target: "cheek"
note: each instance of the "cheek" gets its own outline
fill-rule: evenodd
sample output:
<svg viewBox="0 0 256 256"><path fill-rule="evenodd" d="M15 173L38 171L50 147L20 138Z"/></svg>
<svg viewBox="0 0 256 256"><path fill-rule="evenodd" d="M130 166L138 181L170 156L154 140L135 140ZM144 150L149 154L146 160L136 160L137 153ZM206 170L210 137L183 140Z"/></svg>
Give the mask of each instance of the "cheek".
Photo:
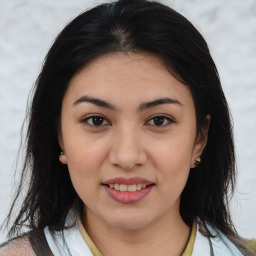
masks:
<svg viewBox="0 0 256 256"><path fill-rule="evenodd" d="M83 152L82 148L80 153L79 151L76 155L69 156L68 161L68 167L71 181L76 192L85 205L89 204L90 205L93 198L96 199L95 195L97 191L100 186L100 173L99 162L101 161L100 157L100 153L98 150L94 149Z"/></svg>
<svg viewBox="0 0 256 256"><path fill-rule="evenodd" d="M157 184L159 184L159 190L165 200L164 201L169 205L173 205L179 199L184 188L187 182L188 177L190 170L190 158L177 154L177 150L174 150L165 155L166 157L159 162L158 172L156 178L157 176Z"/></svg>
<svg viewBox="0 0 256 256"><path fill-rule="evenodd" d="M186 132L180 131L179 133L173 134L168 138L164 138L166 139L157 143L154 143L154 147L151 147L151 154L154 158L155 162L159 165L164 169L169 169L174 171L180 169L186 168L190 169L190 164L194 146L195 131L191 130Z"/></svg>
<svg viewBox="0 0 256 256"><path fill-rule="evenodd" d="M98 138L96 134L88 134L80 127L77 132L74 128L73 133L67 132L66 137L64 137L65 146L68 165L73 167L76 169L84 168L89 169L100 164L106 153L106 139Z"/></svg>
<svg viewBox="0 0 256 256"><path fill-rule="evenodd" d="M176 196L181 193L187 181L188 176L190 171L191 160L192 156L194 141L194 135L193 130L190 134L190 131L187 136L178 136L178 134L169 139L167 144L167 142L158 143L158 146L154 147L153 151L151 155L154 155L153 162L156 167L157 171L157 181L162 185L160 189L164 191L166 195L172 194Z"/></svg>
<svg viewBox="0 0 256 256"><path fill-rule="evenodd" d="M84 190L92 189L94 184L100 184L100 167L106 156L106 150L102 144L103 143L90 143L90 140L84 140L86 141L80 140L76 141L73 138L67 146L67 152L66 150L67 159L67 163L71 179L76 191L80 194L86 194Z"/></svg>
<svg viewBox="0 0 256 256"><path fill-rule="evenodd" d="M191 151L184 152L184 149L172 149L168 151L158 151L159 158L158 159L156 164L159 175L158 180L159 178L160 183L167 183L171 184L172 187L178 184L182 183L186 183L187 178L190 170L191 158Z"/></svg>

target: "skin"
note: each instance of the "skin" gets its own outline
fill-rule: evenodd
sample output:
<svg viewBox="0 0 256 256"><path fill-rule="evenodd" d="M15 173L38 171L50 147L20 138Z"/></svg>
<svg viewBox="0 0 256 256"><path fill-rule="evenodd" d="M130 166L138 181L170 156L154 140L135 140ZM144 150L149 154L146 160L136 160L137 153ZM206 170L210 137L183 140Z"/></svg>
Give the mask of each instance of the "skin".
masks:
<svg viewBox="0 0 256 256"><path fill-rule="evenodd" d="M194 165L196 157L200 156L206 143L207 128L204 129L205 139L198 138L196 134L196 124L195 107L190 90L173 77L159 58L146 54L134 54L112 53L100 57L92 61L82 69L72 78L62 103L60 145L64 153L60 158L61 163L68 165L72 182L75 189L85 205L82 219L87 231L103 255L171 255L180 255L184 249L189 238L190 228L183 221L179 213L180 195L185 186L190 170ZM136 176L152 181L154 185L149 194L138 202L130 204L123 204L112 199L105 190L102 184L106 180L116 177L124 177L129 178ZM141 104L168 97L176 102L157 105L146 108L141 107ZM111 104L112 109L96 105L80 98L84 96L96 98ZM99 115L104 118L100 125L95 126L90 115ZM155 122L154 116L166 116L160 118L164 123Z"/></svg>

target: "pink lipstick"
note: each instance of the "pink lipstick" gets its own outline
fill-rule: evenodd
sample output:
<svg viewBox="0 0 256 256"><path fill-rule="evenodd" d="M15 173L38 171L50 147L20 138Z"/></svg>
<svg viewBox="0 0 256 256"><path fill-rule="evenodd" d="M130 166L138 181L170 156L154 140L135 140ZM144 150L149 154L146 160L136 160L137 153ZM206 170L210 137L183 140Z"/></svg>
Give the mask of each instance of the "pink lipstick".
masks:
<svg viewBox="0 0 256 256"><path fill-rule="evenodd" d="M154 186L155 184L151 181L138 177L124 178L126 177L117 177L105 181L101 184L103 185L105 190L111 198L118 202L126 204L129 204L137 202L141 200L148 195Z"/></svg>

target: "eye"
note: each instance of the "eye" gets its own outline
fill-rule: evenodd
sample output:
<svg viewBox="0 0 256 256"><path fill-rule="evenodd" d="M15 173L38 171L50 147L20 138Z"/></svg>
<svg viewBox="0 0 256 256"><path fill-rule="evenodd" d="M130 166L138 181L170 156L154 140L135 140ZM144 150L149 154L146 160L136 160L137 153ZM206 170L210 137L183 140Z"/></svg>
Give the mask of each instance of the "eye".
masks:
<svg viewBox="0 0 256 256"><path fill-rule="evenodd" d="M87 117L81 121L87 124L87 125L96 127L99 126L105 126L111 124L102 116L98 115L94 115L92 116Z"/></svg>
<svg viewBox="0 0 256 256"><path fill-rule="evenodd" d="M161 127L165 126L170 125L168 124L175 122L169 117L164 116L162 115L158 115L160 116L155 116L150 119L149 120L147 123L148 125L157 126L163 126Z"/></svg>

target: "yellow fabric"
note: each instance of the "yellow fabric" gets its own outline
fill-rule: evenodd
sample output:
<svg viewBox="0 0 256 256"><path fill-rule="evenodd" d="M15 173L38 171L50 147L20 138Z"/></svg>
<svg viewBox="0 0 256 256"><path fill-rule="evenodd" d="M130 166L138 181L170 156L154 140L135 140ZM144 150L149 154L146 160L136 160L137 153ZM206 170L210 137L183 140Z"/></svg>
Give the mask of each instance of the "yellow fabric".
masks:
<svg viewBox="0 0 256 256"><path fill-rule="evenodd" d="M196 221L194 221L191 232L189 240L185 249L182 255L183 256L191 256L192 254L194 244L196 235L197 226Z"/></svg>
<svg viewBox="0 0 256 256"><path fill-rule="evenodd" d="M84 227L82 223L80 218L78 216L77 221L77 223L81 234L84 240L88 246L94 256L103 256L97 248L96 246L89 236ZM183 256L191 256L192 254L194 244L196 235L196 222L194 222L192 228L188 243L182 255Z"/></svg>
<svg viewBox="0 0 256 256"><path fill-rule="evenodd" d="M103 256L97 248L96 246L89 236L84 227L82 223L80 218L78 216L77 221L77 223L81 234L84 240L88 246L91 251L93 255L94 256Z"/></svg>

